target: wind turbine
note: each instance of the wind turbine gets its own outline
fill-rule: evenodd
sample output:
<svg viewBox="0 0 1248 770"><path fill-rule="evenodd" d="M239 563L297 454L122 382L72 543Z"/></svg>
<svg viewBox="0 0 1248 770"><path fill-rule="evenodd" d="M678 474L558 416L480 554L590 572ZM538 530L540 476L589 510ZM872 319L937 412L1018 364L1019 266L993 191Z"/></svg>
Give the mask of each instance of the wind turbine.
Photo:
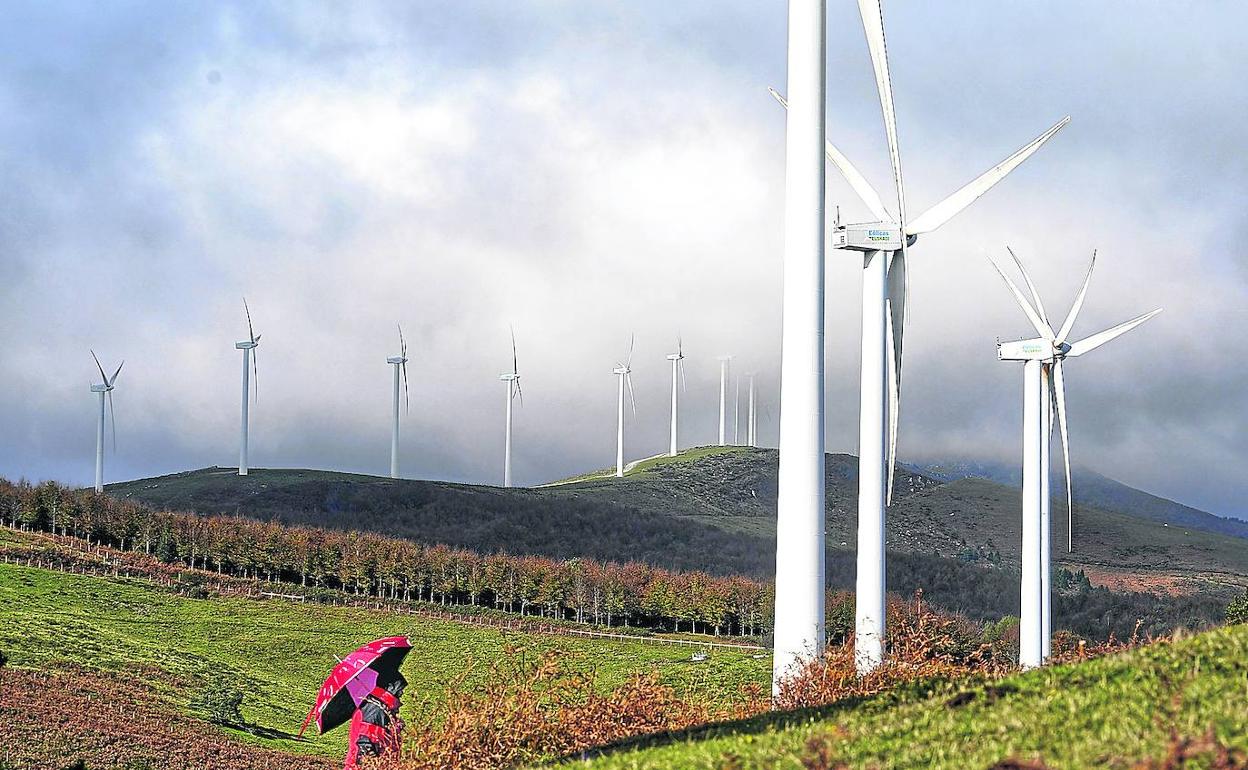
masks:
<svg viewBox="0 0 1248 770"><path fill-rule="evenodd" d="M773 692L778 694L782 681L797 672L803 659L822 654L824 647L825 544L824 397L825 166L826 50L825 0L789 0L787 32L787 87L791 102L786 124L781 399L778 484L773 673Z"/></svg>
<svg viewBox="0 0 1248 770"><path fill-rule="evenodd" d="M757 405L755 379L755 373L749 373L747 376L749 382L748 397L747 438L747 444L751 447L757 447Z"/></svg>
<svg viewBox="0 0 1248 770"><path fill-rule="evenodd" d="M406 344L400 325L398 329L400 340L400 355L386 358L386 362L393 366L393 419L391 449L390 478L398 478L398 455L400 408L399 387L401 369L404 398L406 407L410 413L410 399L408 393L408 380L406 366L408 360L406 352Z"/></svg>
<svg viewBox="0 0 1248 770"><path fill-rule="evenodd" d="M867 673L882 663L885 638L885 516L891 495L896 456L897 421L901 386L903 340L907 308L907 249L922 235L938 229L1009 174L1070 121L1067 115L1029 143L911 221L907 217L902 171L880 0L858 0L878 90L893 174L898 215L894 217L862 174L831 142L825 142L825 154L871 211L877 221L843 226L838 220L829 237L833 248L863 253L861 385L855 655L858 672ZM778 92L770 91L783 106L791 107Z"/></svg>
<svg viewBox="0 0 1248 770"><path fill-rule="evenodd" d="M1055 408L1061 439L1066 480L1068 519L1068 549L1073 550L1073 505L1063 367L1065 359L1081 356L1132 330L1160 312L1160 308L1073 343L1066 342L1085 299L1095 263L1095 251L1084 282L1061 328L1054 332L1034 283L1011 249L1010 254L1027 284L1034 307L995 261L991 260L1040 338L997 343L999 360L1024 362L1024 427L1022 518L1023 522L1020 630L1020 667L1031 668L1041 665L1050 653L1051 627L1051 589L1049 491L1049 449Z"/></svg>
<svg viewBox="0 0 1248 770"><path fill-rule="evenodd" d="M112 395L117 378L124 364L124 359L111 377L106 374L96 355L92 349L91 353L103 380L98 384L90 385L91 392L98 394L99 407L96 433L95 482L94 488L97 493L103 493L103 467L106 405L104 400L107 395L108 411L111 418L114 453L116 448L115 412Z"/></svg>
<svg viewBox="0 0 1248 770"><path fill-rule="evenodd" d="M249 379L254 369L255 376L254 395L258 400L258 369L256 363L256 349L262 337L254 332L248 305L244 297L244 304L248 325L249 336L247 340L236 342L234 347L242 351L242 381L240 453L238 475L245 476L249 474L248 457L248 434L250 390Z"/></svg>
<svg viewBox="0 0 1248 770"><path fill-rule="evenodd" d="M679 424L678 420L679 408L679 392L686 389L685 373L683 362L683 343L678 335L678 351L665 357L672 362L671 411L669 456L676 457L678 450L678 442Z"/></svg>
<svg viewBox="0 0 1248 770"><path fill-rule="evenodd" d="M719 422L718 445L722 447L726 445L726 414L727 406L726 402L727 392L727 384L732 356L719 356L720 368L719 413Z"/></svg>
<svg viewBox="0 0 1248 770"><path fill-rule="evenodd" d="M630 339L630 347L628 356L624 364L617 363L616 368L612 371L618 378L617 437L616 470L616 477L624 477L624 436L625 414L625 388L627 384L628 397L631 404L634 417L636 417L635 399L631 379L631 363L635 342L635 336Z"/></svg>
<svg viewBox="0 0 1248 770"><path fill-rule="evenodd" d="M505 434L504 487L512 487L512 438L513 402L517 396L523 405L523 398L519 380L518 367L514 329L511 328L511 339L513 350L513 368L511 372L500 375L499 379L507 382L506 422Z"/></svg>
<svg viewBox="0 0 1248 770"><path fill-rule="evenodd" d="M735 378L734 413L733 444L739 446L740 442L740 382L741 378L739 374Z"/></svg>

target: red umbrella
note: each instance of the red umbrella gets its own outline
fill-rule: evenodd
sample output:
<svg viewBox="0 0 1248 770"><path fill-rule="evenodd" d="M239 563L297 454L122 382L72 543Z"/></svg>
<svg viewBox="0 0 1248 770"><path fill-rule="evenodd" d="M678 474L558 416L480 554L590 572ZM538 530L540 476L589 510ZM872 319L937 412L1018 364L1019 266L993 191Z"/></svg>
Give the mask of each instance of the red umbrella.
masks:
<svg viewBox="0 0 1248 770"><path fill-rule="evenodd" d="M357 649L340 662L321 686L316 702L310 711L300 731L300 737L314 718L321 734L349 720L363 698L376 686L384 687L387 683L401 677L398 668L412 646L404 635L375 640Z"/></svg>

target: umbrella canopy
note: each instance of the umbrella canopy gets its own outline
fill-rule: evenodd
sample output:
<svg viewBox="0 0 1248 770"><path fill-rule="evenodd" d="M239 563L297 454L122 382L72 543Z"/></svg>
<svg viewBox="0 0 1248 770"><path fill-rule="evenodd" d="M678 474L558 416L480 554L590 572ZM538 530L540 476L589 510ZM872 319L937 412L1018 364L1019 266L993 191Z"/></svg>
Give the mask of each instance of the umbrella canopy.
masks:
<svg viewBox="0 0 1248 770"><path fill-rule="evenodd" d="M355 650L336 666L320 688L316 702L310 711L300 731L300 736L314 718L320 734L348 721L362 700L376 687L381 687L401 677L398 670L401 663L411 649L410 641L405 636L394 636L373 641Z"/></svg>

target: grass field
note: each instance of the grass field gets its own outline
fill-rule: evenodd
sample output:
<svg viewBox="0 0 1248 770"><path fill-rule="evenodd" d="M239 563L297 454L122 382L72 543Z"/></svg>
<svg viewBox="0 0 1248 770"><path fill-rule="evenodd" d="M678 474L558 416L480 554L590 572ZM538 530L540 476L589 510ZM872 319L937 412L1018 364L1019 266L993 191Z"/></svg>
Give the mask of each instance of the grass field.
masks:
<svg viewBox="0 0 1248 770"><path fill-rule="evenodd" d="M857 703L850 702L805 712L768 715L747 721L708 728L613 753L588 764L595 770L645 770L665 768L754 770L849 767L926 768L954 770L985 769L1012 758L1063 769L1131 766L1140 759L1163 757L1172 729L1180 736L1199 738L1212 728L1218 740L1240 751L1248 751L1248 625L1239 625L1103 659L1033 671L994 682L958 683L913 687Z"/></svg>
<svg viewBox="0 0 1248 770"><path fill-rule="evenodd" d="M519 634L393 613L238 598L188 599L143 581L103 579L0 564L0 649L7 653L12 667L51 670L66 662L142 678L180 708L210 673L225 672L236 678L246 695L242 713L263 735L235 731L240 737L271 747L295 752L342 753L346 742L341 730L310 742L293 740L320 684L340 655L373 638L407 634L414 644L403 670L411 685L404 697L406 719L437 707L447 684L466 671L469 686L511 645L523 645L535 650L554 650L576 667L595 672L602 688L614 686L636 671L657 670L663 681L683 692L718 703L733 698L747 682L765 683L769 677L770 657L755 658L747 651L713 650L706 662L690 662L690 648L620 640L600 640Z"/></svg>

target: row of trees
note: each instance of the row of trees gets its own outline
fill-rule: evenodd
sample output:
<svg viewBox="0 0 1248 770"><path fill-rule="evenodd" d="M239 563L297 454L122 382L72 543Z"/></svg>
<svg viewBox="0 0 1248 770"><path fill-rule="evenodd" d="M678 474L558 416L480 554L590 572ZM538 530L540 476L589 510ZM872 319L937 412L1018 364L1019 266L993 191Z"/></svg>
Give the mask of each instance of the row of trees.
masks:
<svg viewBox="0 0 1248 770"><path fill-rule="evenodd" d="M166 562L235 576L344 590L357 595L491 607L511 612L604 625L639 625L672 630L757 635L771 628L772 585L743 577L719 577L700 572L673 572L634 562L622 563L575 559L559 561L533 556L485 555L441 545L427 545L365 532L343 532L224 516L210 517L154 510L146 506L48 482L35 485L0 480L0 524L76 537L123 550L140 551Z"/></svg>

